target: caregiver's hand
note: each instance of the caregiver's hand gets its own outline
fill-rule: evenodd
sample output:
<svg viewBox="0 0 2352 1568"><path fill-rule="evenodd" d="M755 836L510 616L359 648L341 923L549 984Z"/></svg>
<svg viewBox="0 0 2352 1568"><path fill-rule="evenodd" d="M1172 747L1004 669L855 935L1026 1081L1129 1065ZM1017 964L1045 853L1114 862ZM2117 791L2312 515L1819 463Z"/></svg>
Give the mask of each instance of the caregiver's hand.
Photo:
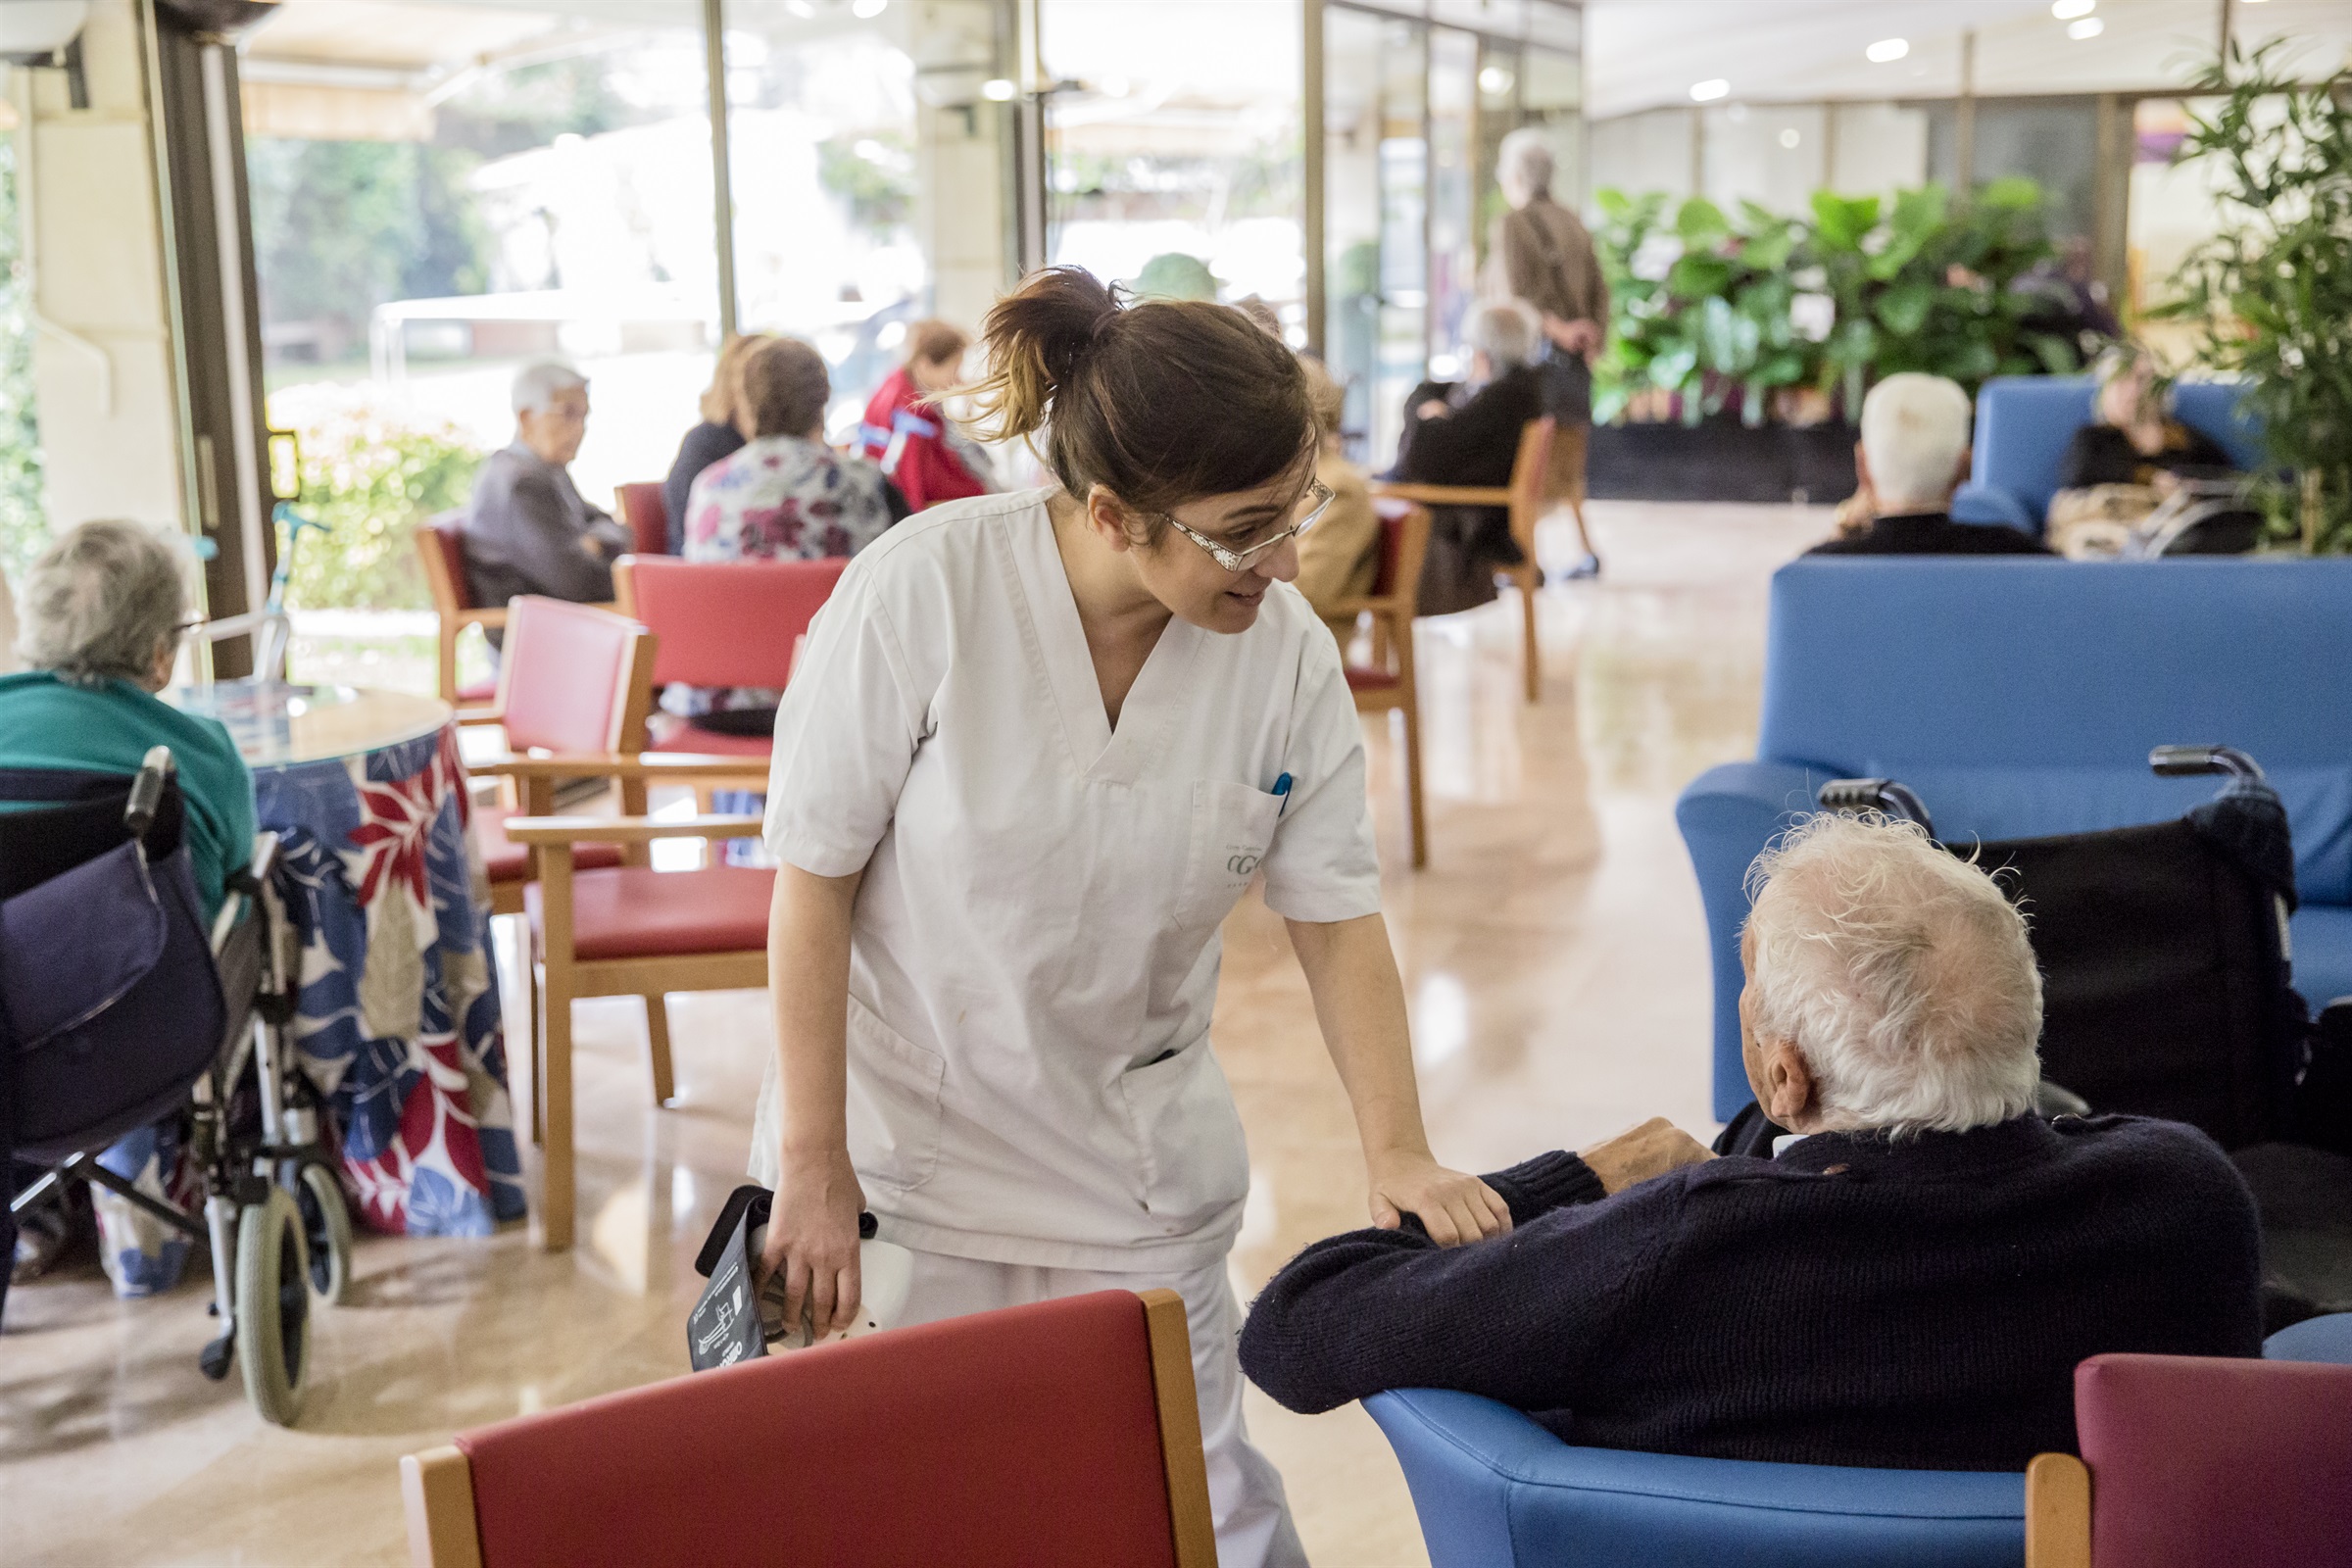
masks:
<svg viewBox="0 0 2352 1568"><path fill-rule="evenodd" d="M1506 1202L1478 1177L1446 1169L1424 1152L1391 1153L1372 1157L1368 1163L1371 1216L1380 1229L1397 1229L1405 1212L1418 1216L1433 1241L1442 1247L1452 1247L1509 1231L1512 1222Z"/></svg>
<svg viewBox="0 0 2352 1568"><path fill-rule="evenodd" d="M762 1250L761 1283L781 1269L785 1280L786 1324L799 1324L806 1306L817 1337L852 1326L860 1300L858 1217L863 1207L862 1193L846 1149L837 1148L803 1154L787 1147Z"/></svg>

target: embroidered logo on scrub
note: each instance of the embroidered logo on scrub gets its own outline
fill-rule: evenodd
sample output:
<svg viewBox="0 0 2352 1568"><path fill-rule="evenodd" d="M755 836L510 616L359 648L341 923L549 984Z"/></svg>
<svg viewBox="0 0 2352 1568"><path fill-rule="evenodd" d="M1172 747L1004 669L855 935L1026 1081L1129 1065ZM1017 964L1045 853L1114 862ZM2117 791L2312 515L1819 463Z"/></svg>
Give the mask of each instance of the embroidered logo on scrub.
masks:
<svg viewBox="0 0 2352 1568"><path fill-rule="evenodd" d="M1246 852L1232 856L1227 862L1229 870L1235 875L1245 877L1252 875L1260 862L1261 855Z"/></svg>

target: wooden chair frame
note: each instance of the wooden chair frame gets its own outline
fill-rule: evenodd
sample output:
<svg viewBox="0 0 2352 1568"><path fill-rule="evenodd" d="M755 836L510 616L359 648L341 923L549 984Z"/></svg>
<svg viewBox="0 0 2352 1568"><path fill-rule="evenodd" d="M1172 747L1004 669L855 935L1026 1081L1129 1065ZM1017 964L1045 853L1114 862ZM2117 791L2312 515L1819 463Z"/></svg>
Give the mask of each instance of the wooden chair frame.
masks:
<svg viewBox="0 0 2352 1568"><path fill-rule="evenodd" d="M543 1151L542 1235L548 1250L569 1248L574 1231L574 1161L570 1003L583 998L633 995L645 999L655 1102L667 1104L676 1093L664 1003L667 993L760 988L767 984L766 946L738 952L584 960L573 955L573 846L580 842L612 842L642 851L657 839L756 837L762 825L758 816L707 815L658 821L640 813L615 817L517 816L506 825L509 838L530 848L541 892L541 920L525 979L532 996L529 1129ZM479 772L528 780L610 775L641 790L654 783L696 784L739 765L733 758L615 755L511 759L484 765Z"/></svg>
<svg viewBox="0 0 2352 1568"><path fill-rule="evenodd" d="M1174 1291L1155 1289L1138 1293L1145 1311L1163 1469L1170 1502L1170 1525L1176 1568L1216 1568L1216 1547L1184 1301ZM469 1463L464 1451L453 1445L404 1456L400 1462L401 1488L412 1568L484 1568Z"/></svg>
<svg viewBox="0 0 2352 1568"><path fill-rule="evenodd" d="M1497 575L1509 576L1519 589L1523 617L1524 693L1529 704L1541 700L1541 669L1535 594L1543 579L1536 553L1537 524L1547 509L1546 492L1550 454L1557 432L1556 420L1547 416L1528 422L1522 429L1509 483L1506 487L1446 486L1376 479L1370 482L1371 493L1431 506L1471 506L1507 508L1511 535L1525 556L1522 565L1498 569ZM1588 554L1592 554L1580 508L1575 514Z"/></svg>
<svg viewBox="0 0 2352 1568"><path fill-rule="evenodd" d="M465 626L477 625L487 630L505 628L508 616L507 608L470 608L470 589L466 584L453 580L432 524L428 522L416 528L413 541L419 557L430 598L437 612L438 688L441 699L457 707L457 640ZM476 709L459 709L461 715L481 712Z"/></svg>
<svg viewBox="0 0 2352 1568"><path fill-rule="evenodd" d="M1370 614L1373 657L1391 666L1381 672L1397 676L1395 686L1352 691L1358 713L1403 713L1407 809L1411 864L1417 869L1427 865L1427 850L1415 654L1414 623L1418 586L1434 520L1426 507L1412 503L1405 515L1390 593L1337 600L1322 612L1333 616Z"/></svg>
<svg viewBox="0 0 2352 1568"><path fill-rule="evenodd" d="M2091 1568L2091 1477L2084 1463L2074 1455L2054 1452L2036 1455L2030 1463L2026 1475L2026 1568Z"/></svg>

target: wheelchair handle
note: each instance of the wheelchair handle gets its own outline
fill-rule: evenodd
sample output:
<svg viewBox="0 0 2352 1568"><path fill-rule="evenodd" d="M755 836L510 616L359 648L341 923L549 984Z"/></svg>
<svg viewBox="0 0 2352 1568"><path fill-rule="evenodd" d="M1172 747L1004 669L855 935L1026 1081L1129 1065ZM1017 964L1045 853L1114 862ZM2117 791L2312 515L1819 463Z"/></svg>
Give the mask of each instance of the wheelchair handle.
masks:
<svg viewBox="0 0 2352 1568"><path fill-rule="evenodd" d="M158 745L148 751L131 785L123 816L125 828L134 838L143 839L153 824L160 806L164 790L175 770L175 761L169 747Z"/></svg>
<svg viewBox="0 0 2352 1568"><path fill-rule="evenodd" d="M2216 774L2227 774L2235 780L2260 783L2265 780L2264 772L2257 762L2244 752L2226 746L2174 746L2155 747L2149 755L2149 765L2155 774L2166 777Z"/></svg>
<svg viewBox="0 0 2352 1568"><path fill-rule="evenodd" d="M1916 793L1902 783L1883 778L1832 779L1817 790L1817 803L1823 809L1840 812L1878 810L1887 815L1917 822L1932 836L1935 830L1930 814Z"/></svg>

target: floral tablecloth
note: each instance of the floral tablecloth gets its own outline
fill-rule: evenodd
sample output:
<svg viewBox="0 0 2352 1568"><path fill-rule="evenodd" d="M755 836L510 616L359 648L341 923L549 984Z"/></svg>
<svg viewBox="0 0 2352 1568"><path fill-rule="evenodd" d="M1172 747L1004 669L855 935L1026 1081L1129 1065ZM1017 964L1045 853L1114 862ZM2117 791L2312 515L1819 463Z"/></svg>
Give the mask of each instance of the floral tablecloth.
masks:
<svg viewBox="0 0 2352 1568"><path fill-rule="evenodd" d="M291 916L302 939L301 994L293 1033L302 1063L329 1102L359 1220L377 1231L417 1235L488 1235L498 1221L522 1217L525 1204L506 1077L501 1011L489 932L490 915L454 723L436 732L349 759L256 769L258 821L282 837Z"/></svg>

